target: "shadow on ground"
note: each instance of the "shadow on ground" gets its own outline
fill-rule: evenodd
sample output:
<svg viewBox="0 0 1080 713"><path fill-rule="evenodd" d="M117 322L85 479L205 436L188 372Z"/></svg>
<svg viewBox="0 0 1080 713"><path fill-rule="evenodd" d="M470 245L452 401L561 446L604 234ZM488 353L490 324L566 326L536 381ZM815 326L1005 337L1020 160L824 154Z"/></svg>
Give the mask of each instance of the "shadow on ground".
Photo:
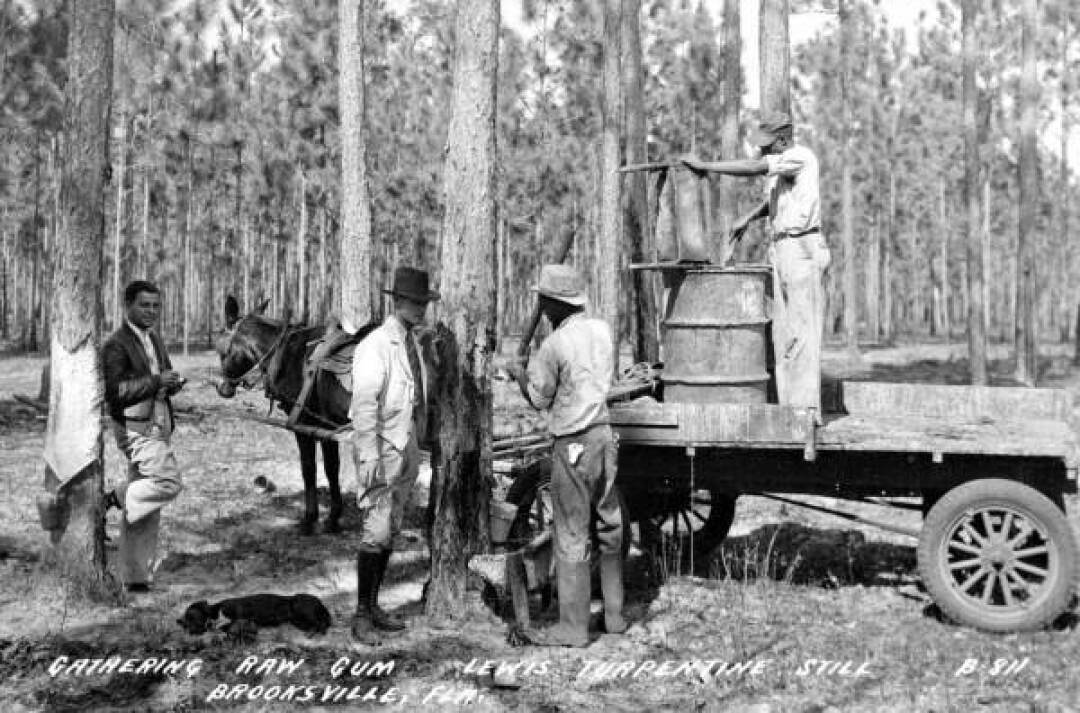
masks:
<svg viewBox="0 0 1080 713"><path fill-rule="evenodd" d="M713 551L707 562L707 570L710 578L744 580L766 578L790 583L831 588L852 585L875 586L894 586L908 583L917 577L915 548L868 540L857 530L821 529L793 523L765 525L742 537L730 537Z"/></svg>

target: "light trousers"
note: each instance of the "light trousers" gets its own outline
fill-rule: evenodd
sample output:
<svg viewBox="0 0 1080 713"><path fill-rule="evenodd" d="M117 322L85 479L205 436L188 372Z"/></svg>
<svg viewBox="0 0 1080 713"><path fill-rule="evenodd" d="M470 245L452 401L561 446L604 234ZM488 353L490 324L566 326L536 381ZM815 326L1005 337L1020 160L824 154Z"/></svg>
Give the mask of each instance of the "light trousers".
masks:
<svg viewBox="0 0 1080 713"><path fill-rule="evenodd" d="M123 509L120 528L119 554L122 580L126 583L149 583L156 566L161 507L175 499L182 489L181 474L171 447L169 430L149 431L145 434L117 426L116 433L118 446L129 460L126 484L117 490Z"/></svg>
<svg viewBox="0 0 1080 713"><path fill-rule="evenodd" d="M777 388L779 403L800 407L821 408L821 358L826 304L825 299L824 274L831 260L830 252L821 233L778 239L770 246L770 260L774 268L773 339Z"/></svg>
<svg viewBox="0 0 1080 713"><path fill-rule="evenodd" d="M398 450L382 438L377 438L379 454L376 462L359 459L355 448L353 452L357 475L357 489L358 507L364 512L360 543L360 550L375 551L390 549L395 535L400 532L404 511L419 473L420 454L415 433L415 428L411 428L404 449Z"/></svg>

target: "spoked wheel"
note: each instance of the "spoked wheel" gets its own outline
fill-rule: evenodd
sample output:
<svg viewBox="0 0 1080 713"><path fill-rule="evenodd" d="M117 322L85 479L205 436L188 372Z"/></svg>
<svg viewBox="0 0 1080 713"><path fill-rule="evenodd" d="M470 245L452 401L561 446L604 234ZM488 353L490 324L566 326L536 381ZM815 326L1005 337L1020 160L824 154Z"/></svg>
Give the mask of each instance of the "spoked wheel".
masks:
<svg viewBox="0 0 1080 713"><path fill-rule="evenodd" d="M516 479L507 494L507 502L517 505L518 511L509 533L507 545L511 548L523 546L545 531L553 529L554 518L550 478L550 465L545 463ZM620 492L620 506L623 512L624 532L622 547L624 557L628 554L631 537L629 511ZM598 553L594 532L593 551L593 563L597 562Z"/></svg>
<svg viewBox="0 0 1080 713"><path fill-rule="evenodd" d="M642 544L646 549L674 550L681 553L684 560L688 562L692 546L696 558L703 562L712 550L724 540L734 520L737 495L723 492L701 489L690 492L672 489L664 492L661 496L645 506L646 510L639 516Z"/></svg>
<svg viewBox="0 0 1080 713"><path fill-rule="evenodd" d="M925 586L944 614L957 622L982 629L1000 632L1041 628L1064 612L1078 581L1078 545L1064 513L1046 495L1021 483L1000 479L985 479L967 483L945 493L927 514L919 541L918 564Z"/></svg>
<svg viewBox="0 0 1080 713"><path fill-rule="evenodd" d="M507 502L516 505L518 509L515 519L511 526L507 545L512 548L521 547L543 532L553 528L553 513L550 490L550 461L535 464L516 479L507 493Z"/></svg>

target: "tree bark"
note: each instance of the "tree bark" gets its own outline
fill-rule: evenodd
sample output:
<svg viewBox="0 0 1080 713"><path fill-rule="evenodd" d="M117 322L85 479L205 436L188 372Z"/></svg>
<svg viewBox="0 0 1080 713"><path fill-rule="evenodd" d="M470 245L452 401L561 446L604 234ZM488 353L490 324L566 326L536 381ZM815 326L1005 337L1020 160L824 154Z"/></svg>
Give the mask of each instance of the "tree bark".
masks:
<svg viewBox="0 0 1080 713"><path fill-rule="evenodd" d="M112 80L114 0L82 0L68 4L68 79L65 86L64 135L57 262L52 288L53 310L50 369L58 388L51 389L44 455L46 463L45 489L57 504L55 528L49 531L64 576L100 594L106 576L103 508L102 405L104 392L98 353L103 315L101 267L105 237L105 202L109 161L109 140Z"/></svg>
<svg viewBox="0 0 1080 713"><path fill-rule="evenodd" d="M852 114L850 91L851 77L851 51L854 40L849 0L839 0L838 8L841 36L840 40L841 150L841 234L843 249L843 335L846 348L857 351L857 291L852 174L851 130Z"/></svg>
<svg viewBox="0 0 1080 713"><path fill-rule="evenodd" d="M340 282L340 304L336 306L343 320L358 328L374 317L373 308L381 297L377 287L373 268L371 200L367 174L367 145L368 135L366 109L365 43L365 25L369 8L366 0L340 0L339 68L340 80L339 90L341 119L342 162L342 222L339 235Z"/></svg>
<svg viewBox="0 0 1080 713"><path fill-rule="evenodd" d="M620 318L621 294L621 247L622 242L620 213L621 193L621 177L617 172L620 162L621 112L621 67L620 24L621 0L603 0L601 26L602 66L601 128L599 206L600 229L596 255L598 299L597 307L599 315L612 327L613 335L616 373L618 369L619 346L623 332Z"/></svg>
<svg viewBox="0 0 1080 713"><path fill-rule="evenodd" d="M762 113L777 112L791 113L790 91L789 0L761 0L759 22L760 69L760 105Z"/></svg>
<svg viewBox="0 0 1080 713"><path fill-rule="evenodd" d="M741 0L724 0L722 33L723 50L723 93L721 140L722 155L726 159L740 158L740 123L742 88ZM722 263L726 262L730 256L732 248L727 238L733 225L739 216L737 178L721 175L714 179L718 193L721 234L719 254ZM749 245L740 242L740 257L744 262L748 257Z"/></svg>
<svg viewBox="0 0 1080 713"><path fill-rule="evenodd" d="M206 230L205 238L208 251L206 277L206 302L203 306L205 310L207 349L213 349L213 320L215 301L216 246L214 233L216 224L215 195L216 165L215 148L212 144L210 150L210 158L207 181L209 186L207 205L209 213Z"/></svg>
<svg viewBox="0 0 1080 713"><path fill-rule="evenodd" d="M500 15L499 0L457 0L455 62L444 179L446 208L440 250L442 300L436 338L440 379L436 389L438 434L433 456L431 562L431 578L426 605L428 614L438 618L459 618L465 614L466 565L469 555L488 547L488 506L492 481L491 450L492 408L490 373L495 341L495 301L496 281L494 251L497 227L496 154L496 88Z"/></svg>
<svg viewBox="0 0 1080 713"><path fill-rule="evenodd" d="M1036 378L1036 349L1035 292L1036 226L1038 218L1039 188L1037 147L1038 113L1041 92L1036 67L1036 47L1039 24L1039 0L1022 0L1022 49L1020 95L1019 202L1018 231L1015 344L1016 352L1016 365L1015 378L1019 383L1034 386Z"/></svg>
<svg viewBox="0 0 1080 713"><path fill-rule="evenodd" d="M297 252L298 272L297 307L300 317L300 321L306 323L309 317L308 291L307 243L308 221L307 196L307 182L306 175L302 170L300 176L299 201L299 208L300 214L296 248Z"/></svg>
<svg viewBox="0 0 1080 713"><path fill-rule="evenodd" d="M644 74L640 26L641 0L626 0L622 11L621 34L626 160L627 164L642 163L648 160L643 88ZM631 275L633 285L634 331L634 362L654 363L659 360L659 347L655 289L652 273L634 271ZM631 262L643 262L651 259L654 251L648 208L647 183L646 173L634 172L625 175L626 198L623 223L625 238L631 250Z"/></svg>
<svg viewBox="0 0 1080 713"><path fill-rule="evenodd" d="M183 259L182 276L183 284L181 297L182 321L182 336L183 352L186 357L189 353L190 337L190 322L191 306L189 302L192 295L197 293L192 289L192 249L191 240L194 180L193 151L190 139L185 133L184 137L187 168L187 186L184 194L185 198L183 222Z"/></svg>
<svg viewBox="0 0 1080 713"><path fill-rule="evenodd" d="M1057 263L1062 277L1059 287L1058 305L1062 323L1061 337L1063 342L1069 341L1069 313L1074 294L1073 261L1069 235L1071 206L1070 169L1068 152L1071 124L1069 113L1069 99L1071 70L1069 65L1070 19L1068 7L1064 6L1062 14L1061 61L1062 68L1060 93L1061 140L1059 154L1059 199L1057 203L1059 222L1057 241L1061 247Z"/></svg>
<svg viewBox="0 0 1080 713"><path fill-rule="evenodd" d="M941 255L940 275L941 309L940 325L942 333L948 341L951 337L951 319L950 308L951 294L949 260L951 227L946 207L945 179L939 176L939 223L941 227L940 245Z"/></svg>

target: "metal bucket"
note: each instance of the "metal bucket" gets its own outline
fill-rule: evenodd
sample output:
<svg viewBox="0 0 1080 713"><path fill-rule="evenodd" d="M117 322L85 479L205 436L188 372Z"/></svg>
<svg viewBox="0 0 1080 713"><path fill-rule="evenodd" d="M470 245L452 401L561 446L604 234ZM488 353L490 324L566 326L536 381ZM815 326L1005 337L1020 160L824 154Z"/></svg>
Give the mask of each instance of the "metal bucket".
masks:
<svg viewBox="0 0 1080 713"><path fill-rule="evenodd" d="M676 167L667 171L660 197L657 221L657 239L658 259L663 262L708 262L710 258L708 243L710 210L708 200L708 181L698 177L688 169Z"/></svg>
<svg viewBox="0 0 1080 713"><path fill-rule="evenodd" d="M662 336L665 366L663 376L665 401L697 403L762 403L767 401L769 377L767 367L770 308L771 267L750 265L732 268L704 267L681 272L669 294Z"/></svg>

